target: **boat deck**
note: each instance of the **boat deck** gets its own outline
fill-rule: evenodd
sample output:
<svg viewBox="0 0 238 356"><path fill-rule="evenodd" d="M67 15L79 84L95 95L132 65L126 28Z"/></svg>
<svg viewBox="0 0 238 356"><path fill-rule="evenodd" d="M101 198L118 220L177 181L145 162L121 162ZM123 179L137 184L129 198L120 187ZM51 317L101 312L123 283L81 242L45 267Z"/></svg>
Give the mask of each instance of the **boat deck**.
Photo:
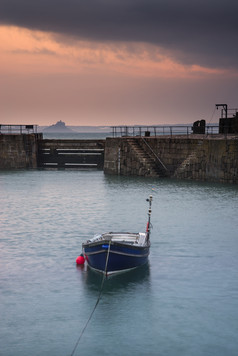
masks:
<svg viewBox="0 0 238 356"><path fill-rule="evenodd" d="M94 243L92 242L108 241L121 243L133 245L141 246L145 244L147 234L145 233L136 233L112 232L94 236L93 238L87 241L87 242Z"/></svg>

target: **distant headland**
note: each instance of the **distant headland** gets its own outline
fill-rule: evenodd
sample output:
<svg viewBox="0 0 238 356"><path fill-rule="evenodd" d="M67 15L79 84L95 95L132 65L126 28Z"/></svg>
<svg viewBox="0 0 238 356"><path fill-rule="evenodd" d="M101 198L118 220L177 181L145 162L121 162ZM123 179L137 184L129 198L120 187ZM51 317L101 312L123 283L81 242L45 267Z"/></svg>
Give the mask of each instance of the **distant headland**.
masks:
<svg viewBox="0 0 238 356"><path fill-rule="evenodd" d="M106 132L111 132L111 127L107 126L67 126L64 121L59 120L54 124L50 126L39 127L39 131L45 133L72 133L89 132L87 133L93 132L93 133L97 132L101 133L103 132L108 133Z"/></svg>
<svg viewBox="0 0 238 356"><path fill-rule="evenodd" d="M47 127L43 129L42 130L43 134L44 132L47 133L55 132L60 133L70 133L75 132L64 124L66 123L60 120L57 123Z"/></svg>

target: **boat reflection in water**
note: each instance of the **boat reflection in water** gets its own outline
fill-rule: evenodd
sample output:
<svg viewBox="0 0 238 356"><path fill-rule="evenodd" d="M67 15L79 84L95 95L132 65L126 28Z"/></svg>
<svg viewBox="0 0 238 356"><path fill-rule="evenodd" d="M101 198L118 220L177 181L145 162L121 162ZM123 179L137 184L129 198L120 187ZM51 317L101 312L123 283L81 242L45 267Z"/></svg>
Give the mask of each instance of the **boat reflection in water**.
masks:
<svg viewBox="0 0 238 356"><path fill-rule="evenodd" d="M125 291L129 289L148 282L150 278L150 267L148 263L144 265L130 271L117 274L108 277L104 280L103 287L103 295L108 294L113 294L121 290ZM102 274L95 271L88 267L84 272L84 280L85 284L89 290L89 291L94 292L100 290L102 283Z"/></svg>

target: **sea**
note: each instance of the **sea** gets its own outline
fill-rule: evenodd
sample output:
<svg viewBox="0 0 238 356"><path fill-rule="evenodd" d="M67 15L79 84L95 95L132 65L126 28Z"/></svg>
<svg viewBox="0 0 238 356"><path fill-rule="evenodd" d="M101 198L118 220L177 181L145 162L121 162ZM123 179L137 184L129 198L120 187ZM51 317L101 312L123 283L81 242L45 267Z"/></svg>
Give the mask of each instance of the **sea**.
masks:
<svg viewBox="0 0 238 356"><path fill-rule="evenodd" d="M77 140L86 139L105 139L108 137L113 137L113 132L111 131L100 132L99 130L96 132L68 132L70 133L64 132L43 132L43 139L73 139Z"/></svg>
<svg viewBox="0 0 238 356"><path fill-rule="evenodd" d="M19 171L0 171L0 356L43 356L106 355L196 356L238 356L238 186L231 185L152 178L111 176L97 170L17 170ZM144 232L146 227L148 203L146 199L153 195L152 214L151 248L148 265L102 280L102 275L89 269L87 265L78 267L74 261L82 251L81 243L98 233L113 231Z"/></svg>

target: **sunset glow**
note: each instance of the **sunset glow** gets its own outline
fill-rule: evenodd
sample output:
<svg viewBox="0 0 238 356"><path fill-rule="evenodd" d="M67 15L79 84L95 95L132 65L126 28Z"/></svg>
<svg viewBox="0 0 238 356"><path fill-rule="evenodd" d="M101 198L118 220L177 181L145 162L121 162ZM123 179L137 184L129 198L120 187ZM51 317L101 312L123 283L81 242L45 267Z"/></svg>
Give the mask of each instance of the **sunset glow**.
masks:
<svg viewBox="0 0 238 356"><path fill-rule="evenodd" d="M41 30L28 26L26 21L26 27L12 24L0 24L0 64L1 86L0 104L1 110L1 123L35 123L41 125L49 125L61 119L69 125L102 125L188 123L203 118L208 120L216 102L225 102L230 106L236 106L238 83L237 85L238 69L233 65L221 65L223 60L207 47L207 56L205 49L201 47L200 42L181 42L181 46L176 48L176 41L160 39L161 44L149 40L141 34L132 32L131 39L126 41L122 31L121 39L114 28L115 34L98 36L96 29L92 31L87 26L84 30L90 34L83 39L73 27L70 34L63 29ZM208 46L204 37L204 46Z"/></svg>

